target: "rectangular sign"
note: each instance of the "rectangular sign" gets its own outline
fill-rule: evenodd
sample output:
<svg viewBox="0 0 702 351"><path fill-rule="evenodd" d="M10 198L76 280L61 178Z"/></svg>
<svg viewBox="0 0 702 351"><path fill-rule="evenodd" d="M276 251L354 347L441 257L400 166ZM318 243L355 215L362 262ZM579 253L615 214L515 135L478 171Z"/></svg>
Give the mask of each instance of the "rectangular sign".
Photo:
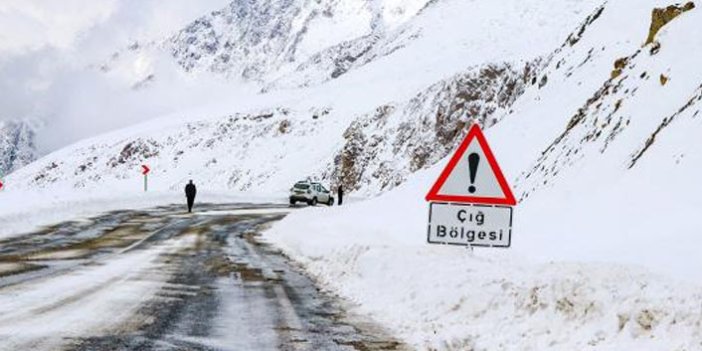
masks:
<svg viewBox="0 0 702 351"><path fill-rule="evenodd" d="M434 244L442 244L485 247L509 248L511 244L512 218L512 207L506 206L497 206L430 202L428 237L428 242Z"/></svg>

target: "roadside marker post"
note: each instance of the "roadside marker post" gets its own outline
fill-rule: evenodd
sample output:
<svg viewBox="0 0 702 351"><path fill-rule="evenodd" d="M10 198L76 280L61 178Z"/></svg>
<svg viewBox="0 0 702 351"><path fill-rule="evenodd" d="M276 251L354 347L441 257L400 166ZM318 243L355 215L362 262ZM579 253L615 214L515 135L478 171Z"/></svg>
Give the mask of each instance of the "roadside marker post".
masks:
<svg viewBox="0 0 702 351"><path fill-rule="evenodd" d="M510 248L513 218L513 208L516 204L516 200L509 185L506 180L484 135L478 124L473 124L465 138L453 155L426 197L429 204L429 214L427 242L431 244L454 245L466 246L471 249L477 247Z"/></svg>
<svg viewBox="0 0 702 351"><path fill-rule="evenodd" d="M144 176L144 192L147 192L148 190L148 173L150 172L150 168L146 165L142 165L142 173Z"/></svg>

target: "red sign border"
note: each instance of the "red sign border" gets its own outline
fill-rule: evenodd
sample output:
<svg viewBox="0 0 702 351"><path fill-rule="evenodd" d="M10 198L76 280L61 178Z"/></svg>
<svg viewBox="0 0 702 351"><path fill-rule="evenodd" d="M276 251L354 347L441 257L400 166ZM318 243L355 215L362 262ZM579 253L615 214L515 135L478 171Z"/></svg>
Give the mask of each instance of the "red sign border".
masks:
<svg viewBox="0 0 702 351"><path fill-rule="evenodd" d="M473 124L466 137L460 145L439 177L426 196L426 201L444 201L448 202L478 204L515 206L517 202L493 154L481 129L478 124ZM497 179L499 185L505 197L485 197L439 194L439 192L473 140L477 139L485 155L490 166Z"/></svg>

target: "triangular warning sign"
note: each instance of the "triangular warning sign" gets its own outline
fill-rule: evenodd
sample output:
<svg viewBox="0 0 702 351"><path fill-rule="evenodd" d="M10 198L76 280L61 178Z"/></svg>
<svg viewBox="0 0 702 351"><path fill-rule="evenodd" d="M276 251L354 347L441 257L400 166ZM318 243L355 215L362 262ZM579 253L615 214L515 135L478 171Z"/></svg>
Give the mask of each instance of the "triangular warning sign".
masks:
<svg viewBox="0 0 702 351"><path fill-rule="evenodd" d="M454 154L426 197L426 201L443 201L447 202L515 206L516 200L479 126L474 123L466 137Z"/></svg>

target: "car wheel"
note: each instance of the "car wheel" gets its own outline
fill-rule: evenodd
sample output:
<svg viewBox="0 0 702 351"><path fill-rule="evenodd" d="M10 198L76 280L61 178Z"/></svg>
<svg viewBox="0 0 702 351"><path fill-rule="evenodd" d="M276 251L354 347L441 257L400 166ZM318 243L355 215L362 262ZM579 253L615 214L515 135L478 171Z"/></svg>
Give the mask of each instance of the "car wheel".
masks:
<svg viewBox="0 0 702 351"><path fill-rule="evenodd" d="M330 197L327 203L327 205L331 207L331 205L332 207L334 203L334 199Z"/></svg>
<svg viewBox="0 0 702 351"><path fill-rule="evenodd" d="M293 207L296 203L296 201L292 199L290 199L290 205L293 205Z"/></svg>
<svg viewBox="0 0 702 351"><path fill-rule="evenodd" d="M312 200L310 205L312 206L316 206L318 202L317 198L315 196Z"/></svg>

